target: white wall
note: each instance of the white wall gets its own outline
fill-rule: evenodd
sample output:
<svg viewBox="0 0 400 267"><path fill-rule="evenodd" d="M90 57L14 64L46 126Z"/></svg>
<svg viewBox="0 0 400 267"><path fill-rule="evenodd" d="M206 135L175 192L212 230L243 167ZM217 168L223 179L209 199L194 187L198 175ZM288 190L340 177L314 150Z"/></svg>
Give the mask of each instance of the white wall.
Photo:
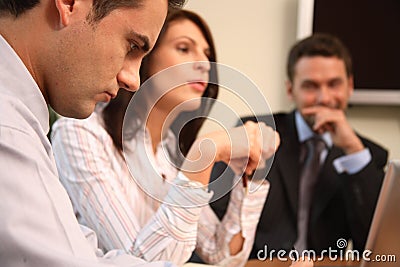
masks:
<svg viewBox="0 0 400 267"><path fill-rule="evenodd" d="M206 19L214 35L218 56L218 61L236 68L246 74L251 79L264 91L272 109L277 110L287 105L286 98L284 94L284 73L286 54L290 46L295 41L297 0L254 0L250 1L220 0L189 0L186 8L196 11Z"/></svg>
<svg viewBox="0 0 400 267"><path fill-rule="evenodd" d="M219 62L233 67L247 75L259 88L266 98L273 112L290 110L292 106L287 100L284 87L286 55L290 47L296 41L297 13L298 0L259 0L247 1L225 0L189 0L186 8L195 11L204 17L209 24L215 39ZM357 131L381 144L390 151L389 159L400 159L400 107L358 107L349 107L348 113L350 122ZM219 98L227 103L231 101L229 95L222 93ZM259 115L269 110L259 106L254 108ZM246 115L246 110L239 109L239 113ZM206 125L206 129L212 129L210 125Z"/></svg>

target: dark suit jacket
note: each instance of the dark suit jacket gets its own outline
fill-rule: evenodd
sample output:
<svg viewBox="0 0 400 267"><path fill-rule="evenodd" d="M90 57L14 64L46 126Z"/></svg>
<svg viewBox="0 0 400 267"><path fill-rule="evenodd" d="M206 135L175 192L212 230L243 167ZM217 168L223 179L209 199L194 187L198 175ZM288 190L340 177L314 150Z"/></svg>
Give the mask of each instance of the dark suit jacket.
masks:
<svg viewBox="0 0 400 267"><path fill-rule="evenodd" d="M308 249L312 249L318 253L325 249L337 249L337 240L341 238L353 240L354 249L363 250L384 175L384 167L387 161L387 151L367 139L360 137L363 143L371 152L372 160L364 169L353 175L345 174L338 174L331 161L345 154L338 148L333 146L329 151L325 162L321 169L312 199L308 235ZM256 258L258 250L263 250L266 244L269 251L283 249L287 251L291 250L297 238L297 220L299 181L300 166L299 162L300 146L296 129L294 112L287 114L274 114L276 129L280 133L281 143L277 151L269 173L265 172L264 176L270 181L270 190L262 212L256 235L254 246L250 258ZM220 218L224 215L229 195L211 204L214 210ZM226 166L220 164L215 167L212 174L215 178ZM267 121L268 116L260 116L259 121ZM244 118L243 121L256 119L254 118Z"/></svg>

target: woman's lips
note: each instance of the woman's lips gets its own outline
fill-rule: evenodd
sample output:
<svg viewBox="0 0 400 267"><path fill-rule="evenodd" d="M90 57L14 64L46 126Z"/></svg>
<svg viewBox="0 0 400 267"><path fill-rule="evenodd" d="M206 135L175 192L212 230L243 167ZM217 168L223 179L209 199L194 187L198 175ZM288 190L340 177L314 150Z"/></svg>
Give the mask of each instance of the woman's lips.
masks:
<svg viewBox="0 0 400 267"><path fill-rule="evenodd" d="M207 83L203 81L189 81L189 85L194 89L199 92L203 93L205 90L207 86Z"/></svg>

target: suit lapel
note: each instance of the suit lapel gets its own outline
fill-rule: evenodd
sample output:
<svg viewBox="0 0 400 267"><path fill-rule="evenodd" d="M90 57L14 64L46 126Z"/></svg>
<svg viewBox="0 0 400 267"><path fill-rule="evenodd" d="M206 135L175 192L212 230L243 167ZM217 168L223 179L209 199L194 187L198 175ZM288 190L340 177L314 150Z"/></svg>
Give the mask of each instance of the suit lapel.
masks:
<svg viewBox="0 0 400 267"><path fill-rule="evenodd" d="M316 221L319 216L326 206L329 201L336 192L340 184L337 173L333 165L333 160L341 156L342 154L341 150L333 146L329 152L323 166L316 185L313 198L312 203L310 218L311 222Z"/></svg>
<svg viewBox="0 0 400 267"><path fill-rule="evenodd" d="M300 150L300 144L299 144L297 131L295 126L294 111L284 118L285 121L283 123L284 127L278 128L278 131L280 131L281 137L281 144L279 150L279 159L277 160L279 172L281 173L283 181L284 186L286 190L287 194L293 214L297 217L298 201L299 180L300 166L299 162Z"/></svg>
<svg viewBox="0 0 400 267"><path fill-rule="evenodd" d="M277 129L281 136L281 144L277 153L276 164L278 168L278 172L281 173L283 182L290 204L293 214L297 217L299 190L300 164L299 162L301 146L299 142L297 130L295 124L295 119L294 112L292 112L282 119L284 121L277 121ZM314 192L310 216L311 222L315 221L320 215L325 208L329 201L337 191L337 188L341 185L333 165L333 160L343 155L342 151L338 148L333 146L328 153L327 157L323 166L322 167Z"/></svg>

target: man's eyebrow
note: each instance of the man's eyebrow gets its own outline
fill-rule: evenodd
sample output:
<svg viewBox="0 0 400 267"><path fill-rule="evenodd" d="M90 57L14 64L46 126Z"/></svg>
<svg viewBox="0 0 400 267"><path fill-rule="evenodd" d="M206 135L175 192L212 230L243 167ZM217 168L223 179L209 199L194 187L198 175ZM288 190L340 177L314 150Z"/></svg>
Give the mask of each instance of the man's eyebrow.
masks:
<svg viewBox="0 0 400 267"><path fill-rule="evenodd" d="M330 78L330 82L334 82L343 81L342 77L335 77L331 79Z"/></svg>
<svg viewBox="0 0 400 267"><path fill-rule="evenodd" d="M318 84L318 82L312 79L306 79L302 80L301 84Z"/></svg>
<svg viewBox="0 0 400 267"><path fill-rule="evenodd" d="M131 30L130 35L133 39L138 39L143 43L140 46L143 51L143 52L148 53L150 50L150 42L148 37L144 35L138 33L134 31L132 31Z"/></svg>

